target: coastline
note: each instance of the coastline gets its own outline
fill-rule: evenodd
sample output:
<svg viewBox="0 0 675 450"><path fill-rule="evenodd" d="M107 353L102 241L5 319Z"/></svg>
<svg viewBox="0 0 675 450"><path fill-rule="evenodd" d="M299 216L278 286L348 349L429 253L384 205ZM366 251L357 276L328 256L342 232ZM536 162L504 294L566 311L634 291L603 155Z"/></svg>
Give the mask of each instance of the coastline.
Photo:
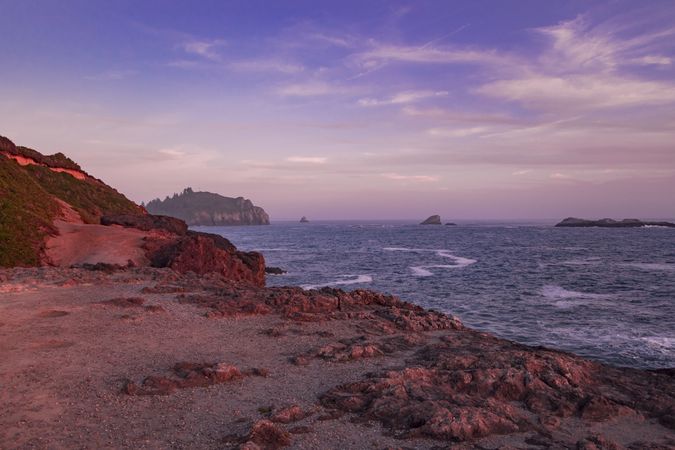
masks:
<svg viewBox="0 0 675 450"><path fill-rule="evenodd" d="M464 327L455 319L370 291L345 292L337 289L264 288L235 283L217 275L179 274L169 269L138 268L106 271L46 268L0 270L0 335L0 382L4 407L0 415L0 442L3 448L46 448L79 446L106 448L257 448L278 448L287 444L294 448L431 448L453 442L459 448L520 448L527 447L636 448L666 448L675 444L675 392L671 375L609 366L559 351L521 345Z"/></svg>

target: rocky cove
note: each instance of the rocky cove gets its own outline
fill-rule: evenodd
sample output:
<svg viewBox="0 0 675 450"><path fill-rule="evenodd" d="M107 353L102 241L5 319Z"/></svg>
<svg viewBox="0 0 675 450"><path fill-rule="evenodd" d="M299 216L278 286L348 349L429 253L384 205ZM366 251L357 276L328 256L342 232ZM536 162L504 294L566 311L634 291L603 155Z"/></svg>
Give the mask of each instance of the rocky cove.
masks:
<svg viewBox="0 0 675 450"><path fill-rule="evenodd" d="M672 449L675 395L672 370L648 371L611 367L551 349L528 347L465 328L457 319L412 305L394 297L363 290L348 292L331 288L310 291L292 287L270 288L216 274L181 273L169 268L119 268L103 265L80 268L15 268L1 271L0 334L2 338L0 373L5 408L0 412L0 441L5 448L101 447L138 449L139 441L148 448L187 447L212 448L402 448L641 448Z"/></svg>
<svg viewBox="0 0 675 450"><path fill-rule="evenodd" d="M235 448L252 449L305 448L496 448L665 449L675 446L675 393L672 369L644 370L615 367L543 347L525 346L465 327L457 318L409 303L396 297L366 290L345 291L333 288L265 287L265 258L258 252L241 252L223 236L191 231L181 219L150 215L98 180L82 179L44 167L32 194L50 213L42 215L50 227L29 249L41 257L36 264L14 263L0 270L0 421L0 448ZM77 209L70 193L43 182L45 174L90 195ZM31 183L32 172L0 156L2 167ZM9 176L1 179L4 199L18 192ZM36 204L16 201L13 205L38 211Z"/></svg>

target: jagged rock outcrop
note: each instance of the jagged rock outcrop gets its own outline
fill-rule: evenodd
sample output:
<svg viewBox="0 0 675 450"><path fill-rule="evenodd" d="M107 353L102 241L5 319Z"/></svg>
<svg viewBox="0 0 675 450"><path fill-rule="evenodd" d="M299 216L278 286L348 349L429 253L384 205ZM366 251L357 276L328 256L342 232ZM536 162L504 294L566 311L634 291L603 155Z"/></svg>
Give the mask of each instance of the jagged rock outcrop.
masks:
<svg viewBox="0 0 675 450"><path fill-rule="evenodd" d="M637 219L624 219L620 221L608 218L597 220L579 219L581 218L568 217L554 226L559 227L592 227L615 228L636 228L648 226L675 227L675 223L660 221L644 221Z"/></svg>
<svg viewBox="0 0 675 450"><path fill-rule="evenodd" d="M192 272L201 275L209 273L217 273L230 280L260 286L265 285L265 264L263 255L256 252L241 252L228 240L220 235L189 230L185 222L177 218L148 214L140 217L126 215L106 216L101 219L101 225L118 225L150 232L144 239L143 247L150 266L159 268L167 267L181 273Z"/></svg>
<svg viewBox="0 0 675 450"><path fill-rule="evenodd" d="M240 252L226 239L218 235L189 231L186 235L168 238L146 238L146 254L152 267L167 267L181 273L191 272L201 275L209 273L217 273L230 280L261 286L265 285L265 264L263 255L256 252Z"/></svg>
<svg viewBox="0 0 675 450"><path fill-rule="evenodd" d="M256 206L249 200L242 197L232 198L209 192L196 192L187 187L182 193L167 197L163 200L157 199L151 201L146 205L146 209L153 214L173 216L185 221L190 226L217 226L240 225L269 225L269 215L260 207Z"/></svg>
<svg viewBox="0 0 675 450"><path fill-rule="evenodd" d="M440 215L432 215L422 222L419 224L424 225L440 225L442 224Z"/></svg>

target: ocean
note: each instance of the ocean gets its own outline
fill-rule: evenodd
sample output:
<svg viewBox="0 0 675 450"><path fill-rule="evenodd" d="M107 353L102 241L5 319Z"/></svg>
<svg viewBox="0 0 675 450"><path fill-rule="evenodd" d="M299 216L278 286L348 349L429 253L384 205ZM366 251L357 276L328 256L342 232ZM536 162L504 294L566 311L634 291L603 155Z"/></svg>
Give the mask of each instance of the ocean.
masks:
<svg viewBox="0 0 675 450"><path fill-rule="evenodd" d="M293 285L308 289L329 286L347 289L365 288L393 294L414 303L458 316L466 326L528 345L541 345L571 352L615 365L643 368L675 367L675 229L657 228L616 229L584 228L561 228L540 224L477 223L454 226L419 225L407 222L278 222L268 226L228 227L194 227L199 230L220 234L232 241L240 250L263 252L268 266L280 266L287 274L267 277L268 286Z"/></svg>

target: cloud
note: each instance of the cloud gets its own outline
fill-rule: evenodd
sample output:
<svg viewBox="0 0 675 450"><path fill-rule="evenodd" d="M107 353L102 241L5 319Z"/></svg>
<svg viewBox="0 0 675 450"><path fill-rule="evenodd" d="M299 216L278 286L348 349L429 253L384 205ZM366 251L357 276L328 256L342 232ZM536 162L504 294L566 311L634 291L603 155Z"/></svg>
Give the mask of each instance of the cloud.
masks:
<svg viewBox="0 0 675 450"><path fill-rule="evenodd" d="M486 64L501 64L513 62L511 57L490 49L476 49L460 47L435 47L431 45L413 46L405 46L373 43L370 49L352 55L353 60L366 69L371 69L390 62L422 63L429 64L453 64L457 63Z"/></svg>
<svg viewBox="0 0 675 450"><path fill-rule="evenodd" d="M324 164L327 162L327 158L323 157L319 157L297 156L292 156L287 158L286 157L286 161L295 163L312 164Z"/></svg>
<svg viewBox="0 0 675 450"><path fill-rule="evenodd" d="M642 65L670 65L670 57L654 54L648 52L670 42L675 34L675 27L660 29L645 33L641 30L634 38L619 37L638 26L630 21L619 24L610 22L593 25L587 15L581 15L574 19L561 22L553 26L537 28L537 32L551 39L551 46L542 57L542 65L548 66L549 70L558 69L577 72L591 69L605 71L613 71L622 66L637 64Z"/></svg>
<svg viewBox="0 0 675 450"><path fill-rule="evenodd" d="M672 64L672 58L660 55L647 55L642 57L631 60L632 63L639 65L659 65L663 66Z"/></svg>
<svg viewBox="0 0 675 450"><path fill-rule="evenodd" d="M403 175L396 173L382 173L381 175L382 177L390 180L411 182L430 183L439 182L439 176L425 175Z"/></svg>
<svg viewBox="0 0 675 450"><path fill-rule="evenodd" d="M656 79L650 79L648 74L631 74L624 69L636 65L647 66L671 64L670 57L654 54L675 32L675 28L640 34L632 38L620 37L620 30L624 34L634 27L630 24L601 23L593 26L587 16L582 15L572 20L561 22L553 26L539 28L534 31L548 39L549 46L544 48L539 57L531 60L520 72L514 71L515 77L492 81L475 89L475 93L522 104L527 107L554 113L562 111L581 111L597 109L624 108L652 105L663 105L675 102L675 82Z"/></svg>
<svg viewBox="0 0 675 450"><path fill-rule="evenodd" d="M281 86L277 91L278 94L282 96L297 97L304 97L323 96L345 94L352 93L356 90L353 88L321 81L308 81L310 82L297 83Z"/></svg>
<svg viewBox="0 0 675 450"><path fill-rule="evenodd" d="M187 154L183 151L173 148L164 148L156 151L165 159L170 160L180 159L186 155Z"/></svg>
<svg viewBox="0 0 675 450"><path fill-rule="evenodd" d="M285 74L294 74L304 71L304 65L290 63L273 59L252 59L250 60L245 60L233 62L228 64L228 67L233 70L243 72L277 72Z"/></svg>
<svg viewBox="0 0 675 450"><path fill-rule="evenodd" d="M675 84L657 81L647 81L625 78L620 76L599 74L601 75L581 75L564 77L537 75L515 79L495 81L479 87L476 91L481 94L510 101L516 101L533 108L550 110L560 108L575 110L667 104L675 102Z"/></svg>
<svg viewBox="0 0 675 450"><path fill-rule="evenodd" d="M413 103L421 100L438 97L444 97L448 95L448 91L435 91L423 90L421 91L407 91L398 93L389 98L384 99L366 98L359 99L357 103L361 106L368 107L372 106L393 105Z"/></svg>
<svg viewBox="0 0 675 450"><path fill-rule="evenodd" d="M427 131L431 136L440 137L456 137L454 138L466 137L485 133L490 131L491 129L487 127L473 127L469 128L451 129L437 128L433 128Z"/></svg>
<svg viewBox="0 0 675 450"><path fill-rule="evenodd" d="M223 39L213 39L211 40L191 40L182 42L179 46L182 50L189 54L195 55L208 60L215 61L220 61L221 57L217 50L217 49L227 44Z"/></svg>

